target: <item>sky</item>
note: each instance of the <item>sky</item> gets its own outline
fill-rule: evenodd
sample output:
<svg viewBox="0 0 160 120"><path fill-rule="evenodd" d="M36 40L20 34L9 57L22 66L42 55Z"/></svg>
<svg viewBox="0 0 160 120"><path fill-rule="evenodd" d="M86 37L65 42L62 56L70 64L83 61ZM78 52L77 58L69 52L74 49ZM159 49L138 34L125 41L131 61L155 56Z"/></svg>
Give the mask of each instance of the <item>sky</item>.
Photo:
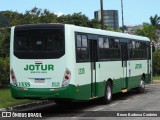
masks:
<svg viewBox="0 0 160 120"><path fill-rule="evenodd" d="M94 17L94 11L99 10L100 10L100 0L11 0L0 0L0 11L10 10L20 12L18 13L23 13L27 10L31 10L33 7L37 7L43 9L47 9L52 12L68 15L66 14L72 14L76 12L81 12L91 19L95 18ZM150 22L149 17L154 15L157 14L160 16L160 0L123 0L124 12L124 24L127 25L138 25L143 23L144 22ZM118 10L119 14L119 24L121 27L121 17L122 19L121 10L121 0L103 0L103 6L104 10Z"/></svg>

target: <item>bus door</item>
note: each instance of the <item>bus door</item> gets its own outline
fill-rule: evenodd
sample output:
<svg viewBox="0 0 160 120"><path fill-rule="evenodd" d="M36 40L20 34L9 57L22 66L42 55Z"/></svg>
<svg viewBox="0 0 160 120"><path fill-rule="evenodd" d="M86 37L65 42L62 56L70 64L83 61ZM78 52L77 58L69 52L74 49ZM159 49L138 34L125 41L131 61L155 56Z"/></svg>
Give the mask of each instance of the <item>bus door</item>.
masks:
<svg viewBox="0 0 160 120"><path fill-rule="evenodd" d="M121 86L122 90L123 89L127 88L127 67L128 53L128 47L127 42L123 41L121 41L121 54L122 68L122 78L123 76Z"/></svg>
<svg viewBox="0 0 160 120"><path fill-rule="evenodd" d="M97 48L97 38L94 34L93 36L90 35L89 39L90 43L89 41L90 47L90 54L91 68L91 98L92 98L97 96L97 94L96 90L97 92L96 88L97 90L96 81L96 74L97 70L96 69L96 62L98 61Z"/></svg>

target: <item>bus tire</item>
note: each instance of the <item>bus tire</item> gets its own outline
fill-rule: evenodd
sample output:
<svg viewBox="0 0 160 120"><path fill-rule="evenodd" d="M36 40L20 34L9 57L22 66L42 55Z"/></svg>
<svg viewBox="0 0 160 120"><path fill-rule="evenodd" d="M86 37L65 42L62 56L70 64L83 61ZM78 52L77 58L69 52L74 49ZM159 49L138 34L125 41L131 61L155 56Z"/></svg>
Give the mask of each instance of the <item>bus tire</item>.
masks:
<svg viewBox="0 0 160 120"><path fill-rule="evenodd" d="M137 92L140 93L144 93L145 89L145 84L143 76L142 77L140 82L140 86L137 88Z"/></svg>
<svg viewBox="0 0 160 120"><path fill-rule="evenodd" d="M105 87L104 97L102 99L102 103L105 104L109 104L111 102L112 98L112 85L110 81L107 81L107 83Z"/></svg>

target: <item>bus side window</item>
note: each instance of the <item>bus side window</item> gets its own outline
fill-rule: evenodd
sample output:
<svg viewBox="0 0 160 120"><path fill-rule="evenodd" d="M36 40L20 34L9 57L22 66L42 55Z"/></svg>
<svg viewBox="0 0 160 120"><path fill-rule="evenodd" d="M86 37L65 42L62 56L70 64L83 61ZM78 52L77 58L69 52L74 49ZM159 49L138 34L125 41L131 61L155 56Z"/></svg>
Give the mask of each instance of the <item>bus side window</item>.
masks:
<svg viewBox="0 0 160 120"><path fill-rule="evenodd" d="M113 38L108 39L110 40L110 49L111 51L110 52L112 53L110 57L112 58L110 59L120 59L120 44L119 39Z"/></svg>
<svg viewBox="0 0 160 120"><path fill-rule="evenodd" d="M129 51L129 59L132 59L133 57L133 45L131 40L130 40L128 45Z"/></svg>
<svg viewBox="0 0 160 120"><path fill-rule="evenodd" d="M77 52L76 51L77 55L77 61L82 61L80 62L84 61L82 62L89 61L90 60L89 55L88 40L87 36L85 35L76 35L76 46L77 50L76 48Z"/></svg>
<svg viewBox="0 0 160 120"><path fill-rule="evenodd" d="M109 46L110 48L109 43L109 39L108 38L100 37L98 38L99 48L99 59L102 60L106 60L110 58L110 51Z"/></svg>

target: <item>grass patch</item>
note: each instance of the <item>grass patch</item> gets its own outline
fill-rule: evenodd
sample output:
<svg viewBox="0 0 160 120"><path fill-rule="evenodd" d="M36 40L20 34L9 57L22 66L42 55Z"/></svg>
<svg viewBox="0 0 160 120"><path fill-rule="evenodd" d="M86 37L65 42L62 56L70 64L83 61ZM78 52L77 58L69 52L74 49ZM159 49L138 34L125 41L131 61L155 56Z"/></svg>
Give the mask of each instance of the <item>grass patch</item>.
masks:
<svg viewBox="0 0 160 120"><path fill-rule="evenodd" d="M1 88L0 91L0 108L2 108L13 107L13 106L27 103L31 103L35 101L36 100L29 100L27 99L19 100L12 98L11 93L9 88Z"/></svg>
<svg viewBox="0 0 160 120"><path fill-rule="evenodd" d="M153 80L160 80L160 76L153 76Z"/></svg>

